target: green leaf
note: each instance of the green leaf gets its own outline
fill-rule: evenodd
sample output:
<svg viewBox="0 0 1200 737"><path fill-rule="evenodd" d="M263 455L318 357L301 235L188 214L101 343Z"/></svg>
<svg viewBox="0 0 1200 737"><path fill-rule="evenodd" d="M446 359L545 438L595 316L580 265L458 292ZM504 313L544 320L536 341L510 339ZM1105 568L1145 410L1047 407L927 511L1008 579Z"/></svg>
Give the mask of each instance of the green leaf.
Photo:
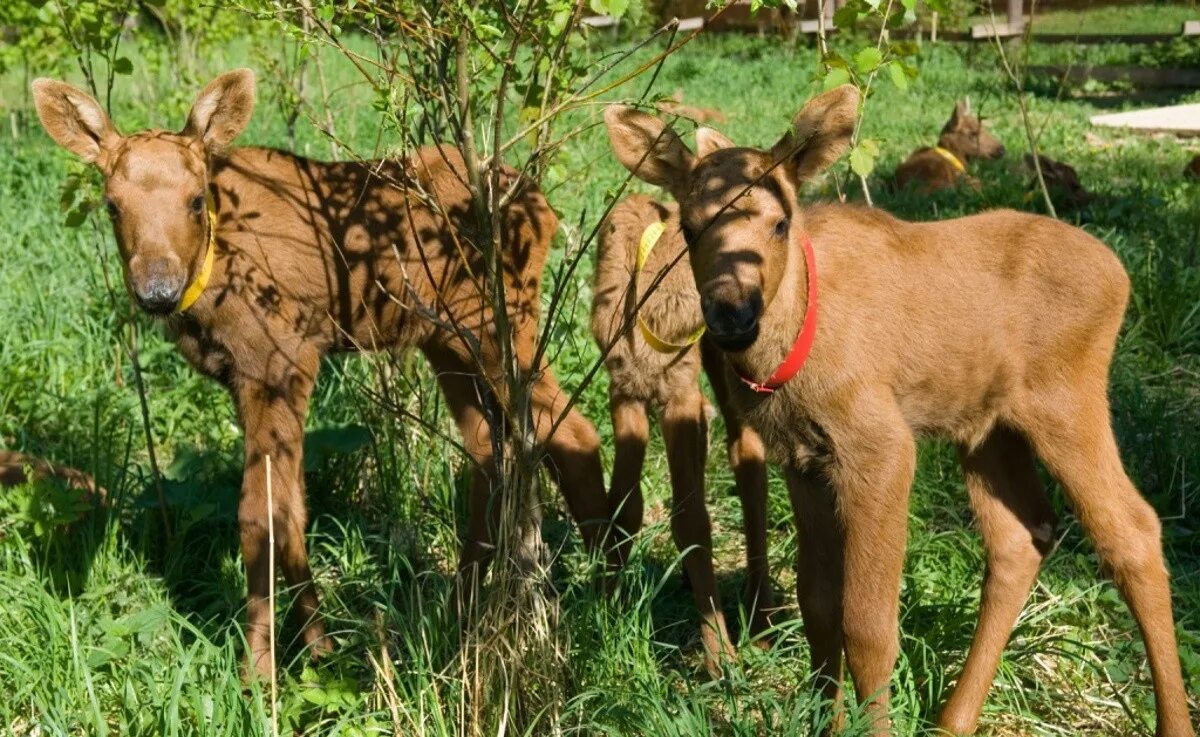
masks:
<svg viewBox="0 0 1200 737"><path fill-rule="evenodd" d="M90 209L85 202L68 213L65 219L65 225L69 228L79 228L86 220Z"/></svg>
<svg viewBox="0 0 1200 737"><path fill-rule="evenodd" d="M854 59L855 66L860 73L865 74L870 72L877 68L882 61L882 53L877 47L866 47L855 54Z"/></svg>
<svg viewBox="0 0 1200 737"><path fill-rule="evenodd" d="M486 23L478 23L475 25L476 33L480 39L495 39L499 38L503 35L499 28L493 25Z"/></svg>
<svg viewBox="0 0 1200 737"><path fill-rule="evenodd" d="M846 83L850 82L850 74L848 69L844 68L836 68L831 70L825 77L823 85L823 91L828 91Z"/></svg>
<svg viewBox="0 0 1200 737"><path fill-rule="evenodd" d="M854 173L862 177L868 176L873 170L875 163L874 157L860 145L855 147L851 152L849 158L851 168Z"/></svg>
<svg viewBox="0 0 1200 737"><path fill-rule="evenodd" d="M168 615L162 607L151 607L151 608L139 610L124 616L112 623L109 629L110 634L119 637L151 633L155 632L165 626L168 620Z"/></svg>
<svg viewBox="0 0 1200 737"><path fill-rule="evenodd" d="M858 19L858 13L854 6L850 5L845 5L836 9L834 13L833 20L835 26L844 30L848 30L854 27Z"/></svg>
<svg viewBox="0 0 1200 737"><path fill-rule="evenodd" d="M119 57L114 61L113 66L114 71L118 74L125 75L130 75L133 71L133 66L131 60L126 57Z"/></svg>
<svg viewBox="0 0 1200 737"><path fill-rule="evenodd" d="M908 87L908 80L904 70L898 63L893 61L888 63L886 66L890 79L895 86L902 91L907 91Z"/></svg>
<svg viewBox="0 0 1200 737"><path fill-rule="evenodd" d="M630 0L592 0L589 4L591 9L598 14L607 15L616 18L623 16L629 9Z"/></svg>

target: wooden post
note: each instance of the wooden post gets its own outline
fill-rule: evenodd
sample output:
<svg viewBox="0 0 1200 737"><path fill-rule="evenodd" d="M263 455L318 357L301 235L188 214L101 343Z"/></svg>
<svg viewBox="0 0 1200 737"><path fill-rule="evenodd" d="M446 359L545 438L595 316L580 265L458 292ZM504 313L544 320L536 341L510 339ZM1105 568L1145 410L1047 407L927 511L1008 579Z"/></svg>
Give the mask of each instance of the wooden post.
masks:
<svg viewBox="0 0 1200 737"><path fill-rule="evenodd" d="M1016 32L1024 28L1023 4L1022 0L1008 0L1008 25L1010 32Z"/></svg>

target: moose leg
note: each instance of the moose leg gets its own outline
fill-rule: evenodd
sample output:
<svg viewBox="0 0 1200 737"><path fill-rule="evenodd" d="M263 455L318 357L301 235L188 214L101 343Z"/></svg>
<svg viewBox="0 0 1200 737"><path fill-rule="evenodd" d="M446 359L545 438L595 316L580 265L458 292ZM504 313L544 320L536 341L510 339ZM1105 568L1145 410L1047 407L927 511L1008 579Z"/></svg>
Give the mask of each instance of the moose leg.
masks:
<svg viewBox="0 0 1200 737"><path fill-rule="evenodd" d="M1004 647L1038 573L1042 561L1052 548L1056 519L1037 471L1034 458L1025 437L1008 428L999 426L976 449L960 448L960 455L971 503L981 532L987 557L978 624L962 673L939 718L939 727L953 734L968 734L973 732Z"/></svg>
<svg viewBox="0 0 1200 737"><path fill-rule="evenodd" d="M620 394L614 390L610 390L610 406L615 446L611 485L608 498L609 512L619 529L618 553L622 563L627 561L633 538L642 526L644 511L641 480L649 434L649 425L645 402Z"/></svg>
<svg viewBox="0 0 1200 737"><path fill-rule="evenodd" d="M745 596L745 606L750 617L749 632L763 648L768 647L771 641L764 634L770 625L770 614L774 606L769 567L767 544L767 477L765 448L758 434L745 425L729 425L727 420L727 428L736 428L736 439L729 443L728 452L743 510L743 525L746 542L747 576Z"/></svg>
<svg viewBox="0 0 1200 737"><path fill-rule="evenodd" d="M915 442L897 407L882 399L875 406L859 407L860 419L849 434L832 439L835 447L841 446L840 459L832 469L838 511L844 533L843 627L846 659L859 701L867 703L876 733L887 733L890 723L888 712L890 679L899 650L898 631L899 590L906 542L908 497L915 469Z"/></svg>
<svg viewBox="0 0 1200 737"><path fill-rule="evenodd" d="M1037 404L1038 412L1024 427L1035 449L1053 475L1061 482L1078 518L1138 624L1144 642L1154 684L1157 712L1156 734L1160 737L1191 737L1195 732L1189 717L1173 621L1169 581L1161 546L1161 525L1155 511L1138 492L1123 469L1112 431L1105 385L1081 385L1073 387L1074 397L1058 392Z"/></svg>
<svg viewBox="0 0 1200 737"><path fill-rule="evenodd" d="M587 549L593 553L604 552L611 567L619 567L620 561L615 550L607 548L608 530L610 526L607 495L604 486L599 437L593 425L573 407L568 411L569 396L562 390L548 367L542 366L532 390L532 407L537 439L546 449L546 467L559 486Z"/></svg>
<svg viewBox="0 0 1200 737"><path fill-rule="evenodd" d="M274 571L270 568L268 514L272 516L278 562L294 592L297 618L303 623L302 638L315 655L331 649L318 611L318 599L308 562L305 537L306 509L302 470L303 433L308 401L320 361L315 352L298 349L285 356L283 350L273 354L259 375L241 377L236 383L235 396L245 435L245 468L238 515L242 552L246 569L248 590L247 623L247 672L268 678L272 670L269 633L273 612L268 592ZM272 509L267 508L267 456L271 459Z"/></svg>
<svg viewBox="0 0 1200 737"><path fill-rule="evenodd" d="M728 633L720 604L713 567L711 525L705 502L704 481L707 435L703 395L696 386L690 391L672 398L664 409L662 425L672 483L673 503L671 522L673 537L677 547L684 555L683 563L701 616L701 639L704 646L706 668L715 677L719 677L721 658L734 659L736 654Z"/></svg>
<svg viewBox="0 0 1200 737"><path fill-rule="evenodd" d="M473 593L486 572L493 546L493 532L497 522L498 506L491 497L497 471L492 444L493 438L480 390L474 377L467 371L444 370L444 366L435 362L439 384L462 439L464 449L472 462L467 530L460 561L459 572L463 579L465 600L459 604L466 604L473 600Z"/></svg>
<svg viewBox="0 0 1200 737"><path fill-rule="evenodd" d="M747 577L745 596L745 608L750 617L749 632L762 647L769 647L769 640L761 634L770 627L769 615L774 606L769 569L767 542L767 475L765 446L757 433L744 423L730 401L723 355L706 340L700 343L703 367L713 388L726 429L729 462L734 474L737 492L742 504L744 533L746 540Z"/></svg>
<svg viewBox="0 0 1200 737"><path fill-rule="evenodd" d="M815 474L789 469L787 475L790 497L798 533L799 546L796 559L797 597L811 654L812 672L824 699L832 703L834 730L838 728L841 711L842 659L844 642L842 624L843 578L843 542L835 507L834 494L828 483Z"/></svg>

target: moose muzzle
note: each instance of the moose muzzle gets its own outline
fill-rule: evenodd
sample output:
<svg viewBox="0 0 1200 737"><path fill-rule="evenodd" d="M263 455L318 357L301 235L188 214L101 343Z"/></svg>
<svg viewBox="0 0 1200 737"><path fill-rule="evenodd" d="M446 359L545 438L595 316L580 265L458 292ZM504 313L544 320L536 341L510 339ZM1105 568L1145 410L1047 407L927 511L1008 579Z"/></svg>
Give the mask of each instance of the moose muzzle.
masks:
<svg viewBox="0 0 1200 737"><path fill-rule="evenodd" d="M178 259L166 258L160 258L135 264L137 268L131 268L131 284L134 295L141 308L148 313L156 315L166 314L175 310L183 293L186 276Z"/></svg>
<svg viewBox="0 0 1200 737"><path fill-rule="evenodd" d="M702 295L701 306L709 336L720 349L729 352L741 352L754 343L758 336L759 322L763 307L761 292L755 290L748 295L739 299L720 298Z"/></svg>

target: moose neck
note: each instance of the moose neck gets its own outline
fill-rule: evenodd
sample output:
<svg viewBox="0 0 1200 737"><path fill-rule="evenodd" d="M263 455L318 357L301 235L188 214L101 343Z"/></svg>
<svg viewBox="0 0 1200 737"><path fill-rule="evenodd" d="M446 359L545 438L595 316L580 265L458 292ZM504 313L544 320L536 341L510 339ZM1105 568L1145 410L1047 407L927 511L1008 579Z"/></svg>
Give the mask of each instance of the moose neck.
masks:
<svg viewBox="0 0 1200 737"><path fill-rule="evenodd" d="M958 159L961 164L965 165L968 160L968 155L956 142L956 140L952 135L944 134L939 137L937 146L951 153Z"/></svg>

